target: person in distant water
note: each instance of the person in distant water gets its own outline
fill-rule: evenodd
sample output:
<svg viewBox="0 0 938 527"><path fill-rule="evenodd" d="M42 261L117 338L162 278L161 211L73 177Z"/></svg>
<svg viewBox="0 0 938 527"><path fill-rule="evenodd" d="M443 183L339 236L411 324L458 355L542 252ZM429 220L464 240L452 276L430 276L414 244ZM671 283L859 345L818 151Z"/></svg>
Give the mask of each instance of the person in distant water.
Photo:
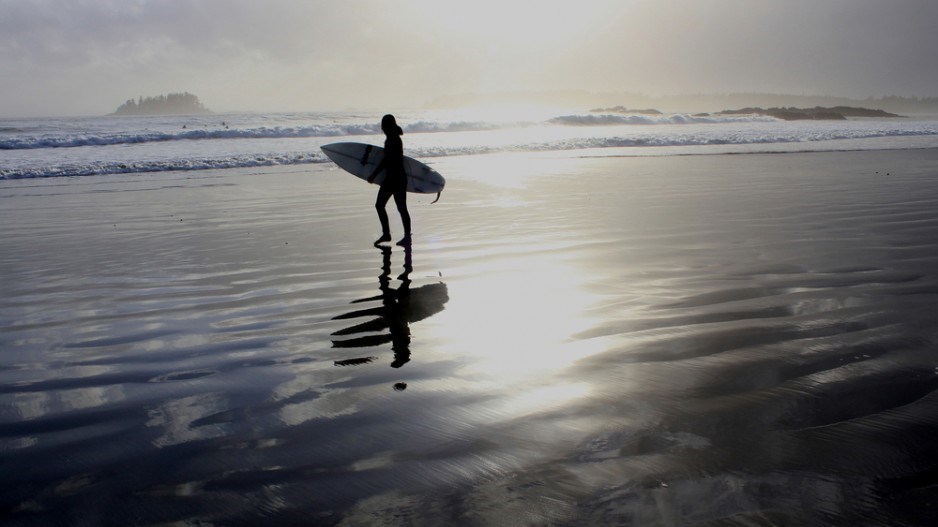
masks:
<svg viewBox="0 0 938 527"><path fill-rule="evenodd" d="M406 202L407 184L407 177L404 170L404 160L402 139L403 131L397 124L394 115L388 114L382 118L381 127L386 136L384 158L368 179L368 183L373 183L380 170L386 170L386 175L380 186L375 204L382 230L382 236L375 241L375 245L391 241L391 237L388 217L385 207L392 195L397 208L400 214L404 230L404 237L396 244L408 247L411 243L411 221Z"/></svg>

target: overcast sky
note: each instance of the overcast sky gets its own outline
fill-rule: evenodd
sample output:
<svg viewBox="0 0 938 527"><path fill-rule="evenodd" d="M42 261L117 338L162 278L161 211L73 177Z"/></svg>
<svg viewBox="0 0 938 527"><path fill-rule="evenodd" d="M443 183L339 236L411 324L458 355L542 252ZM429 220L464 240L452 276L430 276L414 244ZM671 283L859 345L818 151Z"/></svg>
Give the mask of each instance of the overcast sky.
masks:
<svg viewBox="0 0 938 527"><path fill-rule="evenodd" d="M885 95L938 96L938 1L930 0L161 0L0 0L0 117L104 114L131 97L190 91L212 110L308 110L353 107L393 109L420 106L446 94L529 90L586 90L594 92L639 92L647 94L762 92L863 97Z"/></svg>

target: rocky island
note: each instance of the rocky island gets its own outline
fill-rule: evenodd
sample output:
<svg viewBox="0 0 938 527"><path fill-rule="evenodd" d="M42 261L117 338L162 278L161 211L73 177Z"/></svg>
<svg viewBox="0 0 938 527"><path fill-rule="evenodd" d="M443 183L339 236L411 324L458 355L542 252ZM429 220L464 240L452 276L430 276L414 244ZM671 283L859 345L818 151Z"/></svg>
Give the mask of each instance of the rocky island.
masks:
<svg viewBox="0 0 938 527"><path fill-rule="evenodd" d="M821 107L807 108L796 108L792 107L763 109L758 107L735 110L725 110L717 113L717 115L745 115L752 114L769 116L784 120L844 120L850 117L903 117L882 110L843 106L825 108Z"/></svg>
<svg viewBox="0 0 938 527"><path fill-rule="evenodd" d="M130 99L120 106L112 115L175 115L208 114L212 113L199 100L197 96L190 93L184 92L145 98L141 96L136 100Z"/></svg>

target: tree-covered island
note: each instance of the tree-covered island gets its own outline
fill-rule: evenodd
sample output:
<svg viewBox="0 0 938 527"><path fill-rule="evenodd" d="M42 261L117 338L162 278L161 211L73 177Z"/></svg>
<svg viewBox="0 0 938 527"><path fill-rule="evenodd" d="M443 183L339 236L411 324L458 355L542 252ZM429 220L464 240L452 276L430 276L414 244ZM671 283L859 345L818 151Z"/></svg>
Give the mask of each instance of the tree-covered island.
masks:
<svg viewBox="0 0 938 527"><path fill-rule="evenodd" d="M201 103L196 95L184 91L184 93L171 93L167 95L161 95L154 97L140 97L136 100L130 99L116 109L113 115L142 115L205 114L213 113Z"/></svg>

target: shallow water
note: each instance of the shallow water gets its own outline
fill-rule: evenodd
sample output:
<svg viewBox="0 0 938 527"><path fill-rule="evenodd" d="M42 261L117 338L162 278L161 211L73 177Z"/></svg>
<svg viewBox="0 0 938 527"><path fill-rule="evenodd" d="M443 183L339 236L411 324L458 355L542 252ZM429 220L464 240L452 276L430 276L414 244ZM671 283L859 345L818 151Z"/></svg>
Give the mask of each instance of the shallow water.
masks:
<svg viewBox="0 0 938 527"><path fill-rule="evenodd" d="M6 524L151 524L185 521L221 524L463 524L467 525L922 524L934 519L938 374L935 343L938 252L937 152L919 151L612 159L527 154L443 159L433 166L449 179L441 202L411 196L417 239L412 251L370 247L376 228L371 191L335 171L210 172L168 177L79 178L46 183L6 182L0 188L0 272L0 463L4 472L0 510Z"/></svg>

